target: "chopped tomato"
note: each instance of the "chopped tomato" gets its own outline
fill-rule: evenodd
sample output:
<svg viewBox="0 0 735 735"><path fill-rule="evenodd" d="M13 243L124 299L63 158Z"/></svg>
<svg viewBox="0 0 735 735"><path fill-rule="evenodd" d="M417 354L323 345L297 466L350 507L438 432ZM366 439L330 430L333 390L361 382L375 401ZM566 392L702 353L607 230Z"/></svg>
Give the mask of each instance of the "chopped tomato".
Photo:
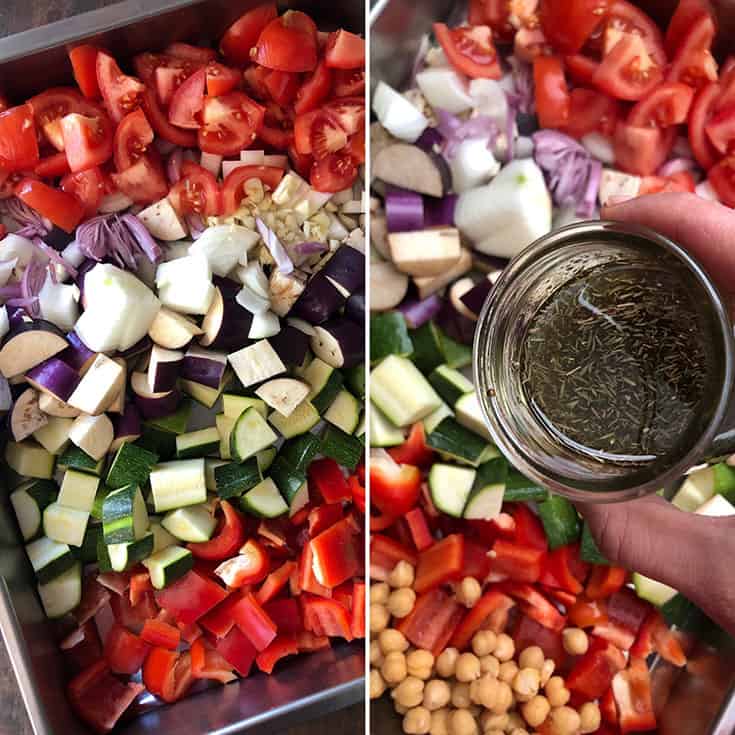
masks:
<svg viewBox="0 0 735 735"><path fill-rule="evenodd" d="M64 150L64 143L60 120L71 113L76 113L92 117L102 116L103 112L98 105L84 99L75 88L67 87L56 87L47 90L29 100L29 104L33 110L36 127L57 150Z"/></svg>
<svg viewBox="0 0 735 735"><path fill-rule="evenodd" d="M303 594L301 599L305 629L318 636L340 637L346 640L352 640L351 620L347 610L340 604L334 600L307 594Z"/></svg>
<svg viewBox="0 0 735 735"><path fill-rule="evenodd" d="M460 577L462 571L464 548L464 536L460 534L451 534L420 553L416 573L414 588L417 594L421 594L426 591L447 582L452 581Z"/></svg>
<svg viewBox="0 0 735 735"><path fill-rule="evenodd" d="M541 575L542 563L544 556L544 551L524 546L499 539L494 544L491 557L491 571L519 581L532 583L538 581Z"/></svg>
<svg viewBox="0 0 735 735"><path fill-rule="evenodd" d="M649 96L635 104L628 115L627 122L635 127L658 127L663 128L686 122L694 95L694 91L691 87L681 83L664 83L655 89Z"/></svg>
<svg viewBox="0 0 735 735"><path fill-rule="evenodd" d="M214 49L197 46L181 42L174 42L167 46L164 53L169 56L199 63L204 64L215 59L217 54Z"/></svg>
<svg viewBox="0 0 735 735"><path fill-rule="evenodd" d="M169 198L173 206L180 215L195 214L203 217L219 215L221 207L219 186L214 174L189 160L183 162L181 169L181 179L170 189ZM197 557L220 560L232 555L244 541L244 532L241 521L230 504L223 500L222 506L225 513L225 525L221 534L207 542L192 544L188 546Z"/></svg>
<svg viewBox="0 0 735 735"><path fill-rule="evenodd" d="M204 105L204 95L207 73L203 67L191 75L180 85L171 98L168 115L172 125L188 129L199 129L199 124L197 117Z"/></svg>
<svg viewBox="0 0 735 735"><path fill-rule="evenodd" d="M666 160L675 142L676 136L676 128L672 127L664 129L645 127L638 127L619 121L616 127L614 138L614 147L616 162L619 168L627 172L645 176L653 174Z"/></svg>
<svg viewBox="0 0 735 735"><path fill-rule="evenodd" d="M663 42L663 36L657 24L643 11L627 0L613 0L609 8L605 27L604 38L605 51L610 51L617 41L621 33L634 35L640 37L643 41L646 51L656 65L662 68L666 65L666 55Z"/></svg>
<svg viewBox="0 0 735 735"><path fill-rule="evenodd" d="M596 72L599 67L599 62L581 54L566 55L564 59L566 70L574 81L579 84L589 85L593 83L594 77Z"/></svg>
<svg viewBox="0 0 735 735"><path fill-rule="evenodd" d="M666 79L671 82L682 82L696 88L717 80L717 64L710 50L715 34L715 26L712 17L708 14L700 17L691 27L683 38L673 59Z"/></svg>
<svg viewBox="0 0 735 735"><path fill-rule="evenodd" d="M567 688L592 700L602 697L610 686L616 674L625 668L625 658L622 652L609 642L596 638L592 638L588 652L578 659L566 678Z"/></svg>
<svg viewBox="0 0 735 735"><path fill-rule="evenodd" d="M343 473L337 462L330 458L325 457L314 461L309 465L308 472L310 486L315 486L325 503L331 504L351 499L350 489Z"/></svg>
<svg viewBox="0 0 735 735"><path fill-rule="evenodd" d="M612 682L612 689L619 716L619 724L622 733L650 731L656 729L657 725L653 708L650 675L646 662L642 659L632 658L627 669L616 674Z"/></svg>
<svg viewBox="0 0 735 735"><path fill-rule="evenodd" d="M277 635L277 629L275 624L263 609L254 595L250 593L243 596L238 603L231 608L230 612L236 624L249 639L257 651L264 651Z"/></svg>
<svg viewBox="0 0 735 735"><path fill-rule="evenodd" d="M499 617L507 621L508 611L516 605L511 598L497 589L489 589L467 613L450 637L451 645L462 651L469 646L473 636L477 631L485 628L492 623L494 618Z"/></svg>
<svg viewBox="0 0 735 735"><path fill-rule="evenodd" d="M105 642L105 658L111 670L116 673L131 675L140 669L149 651L149 645L139 637L120 625L116 624L110 629Z"/></svg>
<svg viewBox="0 0 735 735"><path fill-rule="evenodd" d="M301 115L318 107L329 95L332 85L332 72L323 60L318 63L314 71L307 77L297 93L294 108L297 115ZM340 72L336 75L344 74L349 77L360 72ZM346 96L335 91L336 96ZM352 92L349 94L356 94L360 92ZM363 90L364 88L364 77L363 79Z"/></svg>
<svg viewBox="0 0 735 735"><path fill-rule="evenodd" d="M540 127L551 128L564 127L569 120L570 104L570 97L568 88L565 80L562 62L559 57L551 56L540 56L535 59L533 67L534 71L535 101Z"/></svg>
<svg viewBox="0 0 735 735"><path fill-rule="evenodd" d="M219 193L216 181L211 173L190 161L185 161L182 166L182 180L177 184L169 195L175 208L181 213L195 213L205 216L215 214L218 210ZM231 557L238 551L245 541L245 531L243 520L228 500L221 500L219 504L224 516L220 528L213 538L206 542L187 544L194 557L217 561ZM184 184L185 194L172 195L181 184ZM189 210L189 205L196 201L198 205Z"/></svg>
<svg viewBox="0 0 735 735"><path fill-rule="evenodd" d="M293 142L293 133L291 130L273 126L264 123L259 132L259 138L266 146L279 151L285 150L289 148Z"/></svg>
<svg viewBox="0 0 735 735"><path fill-rule="evenodd" d="M319 584L332 588L353 577L357 574L360 568L359 553L356 534L348 520L344 519L336 523L311 540L309 544L312 552L312 564L315 576Z"/></svg>
<svg viewBox="0 0 735 735"><path fill-rule="evenodd" d="M365 66L365 40L359 36L342 29L329 35L325 52L325 60L328 67L339 69L354 69Z"/></svg>
<svg viewBox="0 0 735 735"><path fill-rule="evenodd" d="M719 108L717 112L710 118L705 127L705 131L710 142L719 153L724 154L731 152L735 143L735 103L725 107Z"/></svg>
<svg viewBox="0 0 735 735"><path fill-rule="evenodd" d="M248 64L251 60L251 51L256 45L259 37L264 28L273 20L277 18L278 13L275 3L265 3L246 12L226 30L222 38L220 44L221 53L230 61L239 65Z"/></svg>
<svg viewBox="0 0 735 735"><path fill-rule="evenodd" d="M346 97L329 101L325 104L323 109L327 110L338 122L344 131L349 135L354 135L365 129L365 102L363 98L359 97Z"/></svg>
<svg viewBox="0 0 735 735"><path fill-rule="evenodd" d="M697 93L691 106L688 124L688 132L689 142L697 162L704 168L708 170L716 163L719 157L717 150L712 144L706 132L706 127L714 114L717 107L722 90L719 84L710 83L703 86Z"/></svg>
<svg viewBox="0 0 735 735"><path fill-rule="evenodd" d="M521 28L515 33L513 52L515 57L524 61L532 64L536 58L553 53L546 37L540 28Z"/></svg>
<svg viewBox="0 0 735 735"><path fill-rule="evenodd" d="M14 192L23 202L59 227L67 232L71 233L81 221L84 215L84 206L75 196L53 188L39 181L27 178L20 182Z"/></svg>
<svg viewBox="0 0 735 735"><path fill-rule="evenodd" d="M180 129L170 123L166 113L161 107L156 97L155 91L149 88L144 91L142 95L142 104L148 120L153 129L160 137L169 142L184 148L194 148L197 144L197 135L192 131Z"/></svg>
<svg viewBox="0 0 735 735"><path fill-rule="evenodd" d="M603 93L581 87L575 87L570 93L569 119L563 129L568 134L576 138L581 138L589 133L597 131L607 136L611 136L615 130L616 124L620 116L620 103Z"/></svg>
<svg viewBox="0 0 735 735"><path fill-rule="evenodd" d="M72 66L75 79L84 96L89 99L97 99L101 96L97 77L96 63L99 50L97 47L87 44L83 44L74 48L69 52L69 56Z"/></svg>
<svg viewBox="0 0 735 735"><path fill-rule="evenodd" d="M710 9L706 0L679 0L674 13L669 22L665 37L665 46L669 56L673 57L675 53L698 20L705 15L709 15Z"/></svg>
<svg viewBox="0 0 735 735"><path fill-rule="evenodd" d="M327 111L322 110L314 117L310 129L310 152L316 160L320 161L341 150L347 145L347 135L337 120Z"/></svg>
<svg viewBox="0 0 735 735"><path fill-rule="evenodd" d="M138 158L133 165L121 172L112 174L111 178L116 187L134 201L143 204L153 203L165 197L168 191L168 185L160 162L150 154Z"/></svg>
<svg viewBox="0 0 735 735"><path fill-rule="evenodd" d="M426 444L426 439L424 427L422 422L417 422L411 428L408 438L399 446L390 448L388 452L397 464L406 464L416 466L425 466L430 463L434 456L434 452Z"/></svg>
<svg viewBox="0 0 735 735"><path fill-rule="evenodd" d="M229 173L222 185L222 213L226 216L236 212L246 195L243 188L246 182L256 178L262 181L271 191L275 190L283 176L283 169L270 166L240 166Z"/></svg>
<svg viewBox="0 0 735 735"><path fill-rule="evenodd" d="M213 581L193 569L164 589L155 592L156 601L159 605L175 616L178 621L187 624L195 622L228 596L228 592Z"/></svg>
<svg viewBox="0 0 735 735"><path fill-rule="evenodd" d="M470 0L469 2L468 17L470 25L482 25L487 23L485 4L485 0Z"/></svg>
<svg viewBox="0 0 735 735"><path fill-rule="evenodd" d="M113 138L111 124L105 115L90 117L75 113L71 113L62 118L60 122L65 152L72 172L79 172L103 164L111 157L113 150Z"/></svg>
<svg viewBox="0 0 735 735"><path fill-rule="evenodd" d="M265 110L244 93L235 91L217 98L205 97L202 115L202 125L198 133L199 147L204 151L225 156L238 154L253 143L263 123Z"/></svg>
<svg viewBox="0 0 735 735"><path fill-rule="evenodd" d="M542 0L540 8L540 18L543 31L549 41L557 50L567 54L575 54L579 52L589 37L604 20L609 4L608 0Z"/></svg>
<svg viewBox="0 0 735 735"><path fill-rule="evenodd" d="M487 26L460 27L455 29L449 29L445 24L435 23L433 27L435 35L453 67L471 78L483 78L500 79L502 74L497 54L492 38L492 30Z"/></svg>
<svg viewBox="0 0 735 735"><path fill-rule="evenodd" d="M625 582L627 574L625 570L619 567L609 566L596 566L593 571L586 588L585 593L588 598L592 600L606 599L616 592L621 589Z"/></svg>
<svg viewBox="0 0 735 735"><path fill-rule="evenodd" d="M417 598L413 610L395 626L414 646L421 649L429 650L437 657L446 647L464 616L465 610L456 600L439 588L435 588L424 593Z"/></svg>
<svg viewBox="0 0 735 735"><path fill-rule="evenodd" d="M158 66L155 70L155 86L157 97L161 104L167 107L170 103L176 92L179 88L193 72L185 70L177 66L167 65Z"/></svg>
<svg viewBox="0 0 735 735"><path fill-rule="evenodd" d="M105 181L99 168L95 167L76 173L69 173L61 179L60 186L61 190L74 196L83 205L84 211L83 218L87 219L97 214L104 193Z"/></svg>
<svg viewBox="0 0 735 735"><path fill-rule="evenodd" d="M334 77L334 95L337 97L345 97L359 95L363 94L365 90L365 69L354 69L352 70L336 70Z"/></svg>
<svg viewBox="0 0 735 735"><path fill-rule="evenodd" d="M647 51L645 42L640 36L630 33L623 33L615 45L605 55L593 74L592 81L598 89L617 99L635 101L643 98L651 92L662 79L662 70L653 60Z"/></svg>
<svg viewBox="0 0 735 735"><path fill-rule="evenodd" d="M70 172L69 164L65 152L61 151L50 155L40 160L34 169L34 173L41 178L56 178L64 175Z"/></svg>
<svg viewBox="0 0 735 735"><path fill-rule="evenodd" d="M271 674L277 662L289 655L295 655L299 653L298 643L295 635L281 635L279 634L267 648L259 653L256 659L256 663L259 669L266 673Z"/></svg>
<svg viewBox="0 0 735 735"><path fill-rule="evenodd" d="M223 638L216 642L216 649L224 658L243 677L247 677L257 654L257 650L250 641L250 640L237 626L233 626L229 633Z"/></svg>
<svg viewBox="0 0 735 735"><path fill-rule="evenodd" d="M299 11L289 10L280 17L272 20L267 24L259 36L254 57L255 62L267 68L290 72L304 72L313 70L317 64L317 47L316 28L312 20L305 14Z"/></svg>
<svg viewBox="0 0 735 735"><path fill-rule="evenodd" d="M210 62L206 68L206 83L207 95L216 97L228 93L237 87L241 81L241 75L238 71L217 62Z"/></svg>
<svg viewBox="0 0 735 735"><path fill-rule="evenodd" d="M256 98L260 100L267 100L268 96L268 90L265 84L265 80L270 73L269 69L255 65L249 67L242 73L245 81L247 90Z"/></svg>
<svg viewBox="0 0 735 735"><path fill-rule="evenodd" d="M165 622L157 620L146 620L140 636L141 639L152 646L165 648L169 650L176 650L181 640L181 634L178 628Z"/></svg>
<svg viewBox="0 0 735 735"><path fill-rule="evenodd" d="M285 106L292 103L299 89L301 79L299 74L288 72L273 70L265 78L264 83L270 97L274 101L281 106Z"/></svg>
<svg viewBox="0 0 735 735"><path fill-rule="evenodd" d="M154 133L142 109L138 109L125 116L116 128L113 141L113 156L116 168L120 172L130 168L140 157L145 155L149 145L153 142Z"/></svg>
<svg viewBox="0 0 735 735"><path fill-rule="evenodd" d="M141 104L141 94L145 91L145 87L137 78L123 74L115 60L105 52L99 51L97 58L97 78L103 100L110 116L114 122L119 123L126 114Z"/></svg>

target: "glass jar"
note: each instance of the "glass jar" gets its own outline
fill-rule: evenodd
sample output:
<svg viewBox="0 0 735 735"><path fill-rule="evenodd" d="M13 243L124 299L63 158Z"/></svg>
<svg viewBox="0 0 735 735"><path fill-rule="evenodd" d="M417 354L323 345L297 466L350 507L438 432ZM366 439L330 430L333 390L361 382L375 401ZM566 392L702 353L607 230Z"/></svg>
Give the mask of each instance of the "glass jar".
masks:
<svg viewBox="0 0 735 735"><path fill-rule="evenodd" d="M718 435L730 400L734 352L730 317L724 300L702 267L676 243L646 228L623 223L598 221L577 223L555 231L536 241L511 261L493 287L478 320L473 351L474 378L482 413L495 443L513 465L534 481L577 502L616 502L655 492L674 483L686 470L713 454L723 454L735 445L735 431ZM541 423L537 411L532 410L522 386L521 356L529 324L540 308L558 289L593 269L655 262L657 269L670 268L686 281L687 292L694 296L705 321L710 361L708 389L704 391L694 420L686 427L671 427L681 433L668 453L644 462L607 461L576 450Z"/></svg>

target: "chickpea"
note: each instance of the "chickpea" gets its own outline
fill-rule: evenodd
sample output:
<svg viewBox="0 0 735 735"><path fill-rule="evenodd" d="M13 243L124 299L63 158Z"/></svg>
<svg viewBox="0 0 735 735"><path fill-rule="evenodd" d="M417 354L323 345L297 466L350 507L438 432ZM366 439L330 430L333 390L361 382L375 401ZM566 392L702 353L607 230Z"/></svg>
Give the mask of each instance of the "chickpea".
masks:
<svg viewBox="0 0 735 735"><path fill-rule="evenodd" d="M436 660L436 670L439 675L445 678L449 678L453 676L455 672L457 659L459 658L459 651L455 648L446 648L438 657Z"/></svg>
<svg viewBox="0 0 735 735"><path fill-rule="evenodd" d="M407 674L406 658L402 652L392 652L386 656L381 667L381 673L386 683L390 685L397 685L406 678Z"/></svg>
<svg viewBox="0 0 735 735"><path fill-rule="evenodd" d="M399 630L389 628L380 632L378 639L380 648L385 655L395 651L403 653L408 649L409 643L403 634Z"/></svg>
<svg viewBox="0 0 735 735"><path fill-rule="evenodd" d="M529 735L529 734L525 728L514 728L510 733L510 735Z"/></svg>
<svg viewBox="0 0 735 735"><path fill-rule="evenodd" d="M540 678L541 684L544 687L553 674L555 670L555 663L553 659L546 659L543 664L541 668L541 674Z"/></svg>
<svg viewBox="0 0 735 735"><path fill-rule="evenodd" d="M550 705L548 701L544 696L537 695L521 705L521 712L528 725L534 728L540 726L546 719L550 711Z"/></svg>
<svg viewBox="0 0 735 735"><path fill-rule="evenodd" d="M566 628L563 632L563 645L566 652L571 655L582 655L587 652L589 645L587 634L582 629L576 628Z"/></svg>
<svg viewBox="0 0 735 735"><path fill-rule="evenodd" d="M378 640L372 640L370 644L370 663L373 665L378 667L381 666L384 658L383 653Z"/></svg>
<svg viewBox="0 0 735 735"><path fill-rule="evenodd" d="M450 709L445 708L444 708L431 712L430 735L449 735L449 721Z"/></svg>
<svg viewBox="0 0 735 735"><path fill-rule="evenodd" d="M371 603L370 608L370 630L374 635L379 633L388 627L390 620L390 614L385 605L375 603Z"/></svg>
<svg viewBox="0 0 735 735"><path fill-rule="evenodd" d="M493 653L500 662L509 661L514 657L515 651L515 647L513 639L508 634L502 633L497 636L496 646Z"/></svg>
<svg viewBox="0 0 735 735"><path fill-rule="evenodd" d="M470 712L465 709L457 709L450 714L449 721L449 731L451 735L478 735L479 730L475 719Z"/></svg>
<svg viewBox="0 0 735 735"><path fill-rule="evenodd" d="M387 604L387 611L392 615L398 618L403 618L410 614L414 607L416 596L415 592L409 588L404 588L393 591L389 596Z"/></svg>
<svg viewBox="0 0 735 735"><path fill-rule="evenodd" d="M491 708L496 704L498 696L498 681L492 674L486 674L470 685L470 693L471 697L475 703L481 705L487 709ZM473 694L473 686L474 688L474 697Z"/></svg>
<svg viewBox="0 0 735 735"><path fill-rule="evenodd" d="M579 711L581 732L583 735L587 733L592 733L599 729L601 722L601 713L598 704L592 702L588 702L583 704Z"/></svg>
<svg viewBox="0 0 735 735"><path fill-rule="evenodd" d="M390 587L397 588L404 588L411 587L413 584L415 575L414 572L414 567L408 562L400 560L388 577L387 582Z"/></svg>
<svg viewBox="0 0 735 735"><path fill-rule="evenodd" d="M416 677L409 676L391 691L391 697L402 706L410 708L420 705L423 699L424 682Z"/></svg>
<svg viewBox="0 0 735 735"><path fill-rule="evenodd" d="M490 708L493 713L498 714L503 714L508 712L514 704L514 699L511 687L506 683L498 680L497 687L495 704Z"/></svg>
<svg viewBox="0 0 735 735"><path fill-rule="evenodd" d="M486 730L484 731L484 735L504 735L505 731L501 729L489 729L491 730Z"/></svg>
<svg viewBox="0 0 735 735"><path fill-rule="evenodd" d="M386 689L386 684L379 670L375 669L371 669L370 674L370 699L376 699L382 696Z"/></svg>
<svg viewBox="0 0 735 735"><path fill-rule="evenodd" d="M574 735L579 731L581 723L580 715L571 707L564 706L552 709L550 717L551 731L552 735Z"/></svg>
<svg viewBox="0 0 735 735"><path fill-rule="evenodd" d="M486 735L488 730L493 731L504 731L509 721L509 716L507 713L499 714L495 714L488 710L487 710L480 715L480 723Z"/></svg>
<svg viewBox="0 0 735 735"><path fill-rule="evenodd" d="M545 658L542 649L538 646L530 646L522 651L518 659L518 664L520 668L534 668L541 671L544 664Z"/></svg>
<svg viewBox="0 0 735 735"><path fill-rule="evenodd" d="M423 706L428 710L432 712L446 707L451 702L451 688L445 681L438 679L432 679L425 684L423 695Z"/></svg>
<svg viewBox="0 0 735 735"><path fill-rule="evenodd" d="M540 682L540 678L538 670L533 668L524 668L519 671L513 680L512 685L516 699L521 702L527 702L539 693Z"/></svg>
<svg viewBox="0 0 735 735"><path fill-rule="evenodd" d="M409 708L406 707L394 701L394 709L397 714L401 715L405 715L407 712Z"/></svg>
<svg viewBox="0 0 735 735"><path fill-rule="evenodd" d="M479 631L472 637L472 650L478 657L482 657L492 654L497 644L497 636L493 631L487 630Z"/></svg>
<svg viewBox="0 0 735 735"><path fill-rule="evenodd" d="M482 589L478 581L472 577L464 577L457 588L455 595L458 602L466 607L471 608L476 604L482 595Z"/></svg>
<svg viewBox="0 0 735 735"><path fill-rule="evenodd" d="M429 651L418 649L410 652L407 657L407 668L409 675L424 680L428 680L431 676L434 663L434 655Z"/></svg>
<svg viewBox="0 0 735 735"><path fill-rule="evenodd" d="M506 732L511 732L516 729L525 728L525 723L522 717L516 712L511 712L508 717L508 722L505 728Z"/></svg>
<svg viewBox="0 0 735 735"><path fill-rule="evenodd" d="M461 653L456 664L455 675L459 682L469 682L479 678L481 674L480 669L480 663L478 658L472 653Z"/></svg>
<svg viewBox="0 0 735 735"><path fill-rule="evenodd" d="M454 707L459 708L468 708L472 703L469 694L469 684L465 683L459 682L454 685L452 692L451 702Z"/></svg>
<svg viewBox="0 0 735 735"><path fill-rule="evenodd" d="M409 735L428 735L431 724L431 714L424 708L419 706L408 710L405 715L403 721L403 731Z"/></svg>
<svg viewBox="0 0 735 735"><path fill-rule="evenodd" d="M386 605L390 592L390 588L386 582L379 582L370 585L370 603Z"/></svg>
<svg viewBox="0 0 735 735"><path fill-rule="evenodd" d="M480 657L480 667L483 674L489 673L496 677L498 676L500 669L500 661L492 655Z"/></svg>
<svg viewBox="0 0 735 735"><path fill-rule="evenodd" d="M509 660L511 661L506 661L500 664L498 678L510 684L514 679L519 669L515 661Z"/></svg>
<svg viewBox="0 0 735 735"><path fill-rule="evenodd" d="M552 676L545 686L545 693L551 707L562 707L567 704L571 696L570 692L566 688L564 680L559 676Z"/></svg>

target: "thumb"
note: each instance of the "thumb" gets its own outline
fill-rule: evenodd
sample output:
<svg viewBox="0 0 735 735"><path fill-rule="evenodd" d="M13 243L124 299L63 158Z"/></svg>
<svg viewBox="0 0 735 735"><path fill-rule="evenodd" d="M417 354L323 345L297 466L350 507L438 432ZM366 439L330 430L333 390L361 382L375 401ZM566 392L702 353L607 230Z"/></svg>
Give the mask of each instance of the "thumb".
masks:
<svg viewBox="0 0 735 735"><path fill-rule="evenodd" d="M675 588L730 632L735 632L735 585L730 560L735 558L735 517L721 518L701 516L681 511L660 497L650 496L633 501L609 505L580 505L580 511L589 523L593 534L602 552L614 563L647 576Z"/></svg>

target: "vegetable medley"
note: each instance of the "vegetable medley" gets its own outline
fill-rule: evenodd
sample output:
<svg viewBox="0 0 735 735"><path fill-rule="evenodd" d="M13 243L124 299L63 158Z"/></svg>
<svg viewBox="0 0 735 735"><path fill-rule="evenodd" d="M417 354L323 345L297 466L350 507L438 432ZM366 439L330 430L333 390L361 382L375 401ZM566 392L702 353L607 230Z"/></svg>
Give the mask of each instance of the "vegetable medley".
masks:
<svg viewBox="0 0 735 735"><path fill-rule="evenodd" d="M358 171L364 159L364 40L344 30L322 34L307 15L292 10L279 17L272 3L247 12L224 34L219 50L180 43L133 58L134 77L104 50L81 45L69 54L78 87L54 88L0 114L0 159L3 227L0 242L0 399L11 433L3 454L16 482L10 497L47 616L53 619L69 666L68 698L79 716L97 732L108 732L144 691L173 703L206 679L226 683L257 669L270 675L281 658L329 647L332 639L364 638L364 492L363 488L365 281L363 185Z"/></svg>

